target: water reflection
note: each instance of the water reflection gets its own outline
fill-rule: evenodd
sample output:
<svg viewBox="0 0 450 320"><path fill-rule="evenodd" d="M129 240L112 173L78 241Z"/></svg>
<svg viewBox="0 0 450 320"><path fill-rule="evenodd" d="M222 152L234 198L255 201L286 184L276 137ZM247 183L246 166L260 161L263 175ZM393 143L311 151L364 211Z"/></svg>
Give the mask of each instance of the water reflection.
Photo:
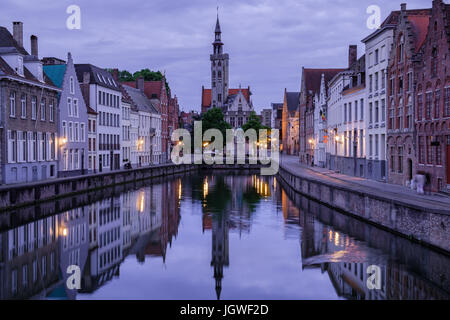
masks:
<svg viewBox="0 0 450 320"><path fill-rule="evenodd" d="M39 218L35 215L17 213L16 217L0 235L0 299L73 299L77 298L200 299L299 299L306 298L335 299L448 299L450 289L449 258L346 216L297 194L276 178L236 172L182 176L145 186L134 188L52 216ZM68 275L66 271L71 264L81 268L81 290L69 290L66 285ZM372 264L381 268L381 287L377 290L369 290L366 284L369 276L366 270ZM209 248L209 255L202 248Z"/></svg>

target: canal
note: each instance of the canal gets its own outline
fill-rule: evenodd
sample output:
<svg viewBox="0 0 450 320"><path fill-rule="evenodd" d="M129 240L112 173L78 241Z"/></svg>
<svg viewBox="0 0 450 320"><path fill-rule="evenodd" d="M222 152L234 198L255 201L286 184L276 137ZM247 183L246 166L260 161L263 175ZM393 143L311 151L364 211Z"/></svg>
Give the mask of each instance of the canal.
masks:
<svg viewBox="0 0 450 320"><path fill-rule="evenodd" d="M22 209L9 215L5 213L0 218L0 299L6 299L282 299L450 299L450 261L449 257L345 215L296 193L276 177L264 177L248 172L224 171L218 174L200 171L139 184L132 184L117 191L104 190L83 202L75 197L34 208ZM80 276L80 289L68 289L67 282L74 276L67 272L68 266L77 266ZM53 213L48 207L57 208Z"/></svg>

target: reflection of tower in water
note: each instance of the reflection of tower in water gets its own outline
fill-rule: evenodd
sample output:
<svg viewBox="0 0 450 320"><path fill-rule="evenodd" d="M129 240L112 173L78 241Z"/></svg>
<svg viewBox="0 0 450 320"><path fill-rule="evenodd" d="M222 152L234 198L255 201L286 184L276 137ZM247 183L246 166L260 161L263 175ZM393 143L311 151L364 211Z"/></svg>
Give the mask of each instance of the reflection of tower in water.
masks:
<svg viewBox="0 0 450 320"><path fill-rule="evenodd" d="M218 300L220 300L220 296L222 288L223 267L229 265L229 228L227 218L225 213L218 214L213 216L212 227L212 259L211 264L214 268L215 288Z"/></svg>

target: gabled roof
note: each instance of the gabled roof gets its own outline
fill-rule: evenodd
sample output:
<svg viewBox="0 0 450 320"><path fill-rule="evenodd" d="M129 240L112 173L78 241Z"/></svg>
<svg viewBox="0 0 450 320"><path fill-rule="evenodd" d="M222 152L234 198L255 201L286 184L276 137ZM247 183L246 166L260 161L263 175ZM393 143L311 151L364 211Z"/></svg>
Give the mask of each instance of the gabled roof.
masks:
<svg viewBox="0 0 450 320"><path fill-rule="evenodd" d="M49 65L43 66L43 69L45 73L52 81L57 87L62 88L64 78L66 70L66 64L62 64L60 65Z"/></svg>
<svg viewBox="0 0 450 320"><path fill-rule="evenodd" d="M90 84L96 84L101 86L107 88L118 91L122 91L121 90L118 83L114 79L112 75L106 70L98 67L91 64L75 64L75 67L79 83L83 83L83 77L84 73L90 73Z"/></svg>
<svg viewBox="0 0 450 320"><path fill-rule="evenodd" d="M415 36L416 34L415 48L415 52L418 52L423 45L427 35L428 30L428 26L430 21L431 10L429 10L430 15L408 15L408 21L412 24L414 31Z"/></svg>
<svg viewBox="0 0 450 320"><path fill-rule="evenodd" d="M342 68L336 69L320 69L304 68L303 73L304 81L307 92L312 91L313 94L320 91L321 79L323 73L324 75L326 83L332 79L335 75L342 71L347 70Z"/></svg>
<svg viewBox="0 0 450 320"><path fill-rule="evenodd" d="M272 103L272 110L282 109L284 104L282 103Z"/></svg>
<svg viewBox="0 0 450 320"><path fill-rule="evenodd" d="M18 44L8 30L4 27L0 27L0 51L7 52L13 52L24 55L24 61L31 60L37 60L36 57L30 56L26 50ZM0 57L0 75L6 76L10 76L19 80L23 79L42 85L42 84L24 65L24 75L23 77L10 67L6 61ZM50 86L54 86L54 84L44 72L44 84Z"/></svg>
<svg viewBox="0 0 450 320"><path fill-rule="evenodd" d="M157 114L160 113L154 107L152 103L141 90L126 85L122 85L123 89L125 90L135 106L136 106L137 110L142 111L144 111Z"/></svg>
<svg viewBox="0 0 450 320"><path fill-rule="evenodd" d="M299 103L299 99L300 93L298 92L286 92L286 99L287 107L289 112L294 112L298 109Z"/></svg>
<svg viewBox="0 0 450 320"><path fill-rule="evenodd" d="M202 107L210 107L212 103L212 93L211 89L204 89L203 87L202 92ZM250 99L251 93L249 88L246 89L229 89L228 93L230 97L231 96L236 95L238 94L239 90L241 90L245 98L250 105Z"/></svg>
<svg viewBox="0 0 450 320"><path fill-rule="evenodd" d="M144 81L144 92L146 96L150 99L154 99L155 98L160 100L161 98L161 94L164 87L165 89L165 84L162 79L158 81ZM122 85L125 85L134 88L136 88L136 83L137 82L134 81L130 82L122 82Z"/></svg>
<svg viewBox="0 0 450 320"><path fill-rule="evenodd" d="M8 30L8 29L4 27L0 27L0 47L7 48L15 48L20 54L25 55L29 55L27 51L16 42L16 41Z"/></svg>

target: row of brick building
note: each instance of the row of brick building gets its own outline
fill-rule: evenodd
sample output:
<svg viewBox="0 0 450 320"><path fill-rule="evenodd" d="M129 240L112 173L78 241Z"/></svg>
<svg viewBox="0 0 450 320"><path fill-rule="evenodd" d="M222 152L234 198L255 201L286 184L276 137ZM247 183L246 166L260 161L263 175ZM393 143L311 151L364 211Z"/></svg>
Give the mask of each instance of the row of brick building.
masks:
<svg viewBox="0 0 450 320"><path fill-rule="evenodd" d="M365 46L365 53L358 58L356 44L349 47L348 64L347 68L331 68L325 69L303 68L300 92L294 93L285 91L285 104L275 106L282 118L274 116L282 132L283 152L298 155L300 163L325 167L345 174L409 186L416 175L421 174L427 177L428 185L433 192L446 191L450 185L450 59L449 53L450 35L450 5L440 0L432 0L432 8L408 10L403 3L400 10L391 12L378 29L362 40ZM297 113L299 118L298 131L290 128L290 115ZM299 97L296 107L287 102L296 93Z"/></svg>

